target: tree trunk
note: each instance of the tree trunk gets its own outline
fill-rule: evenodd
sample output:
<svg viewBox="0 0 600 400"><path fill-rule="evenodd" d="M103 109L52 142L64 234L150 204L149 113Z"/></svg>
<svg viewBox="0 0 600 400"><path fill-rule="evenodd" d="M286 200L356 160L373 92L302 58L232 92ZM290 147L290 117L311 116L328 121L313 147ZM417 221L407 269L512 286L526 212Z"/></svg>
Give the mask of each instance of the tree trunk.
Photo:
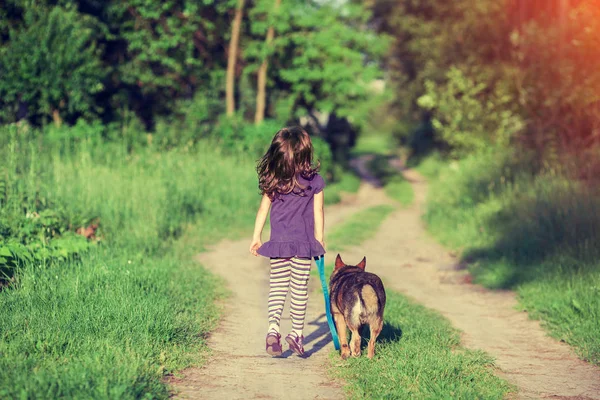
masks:
<svg viewBox="0 0 600 400"><path fill-rule="evenodd" d="M259 68L258 73L257 92L256 103L255 124L258 125L264 120L266 103L266 85L268 62L268 56L266 56ZM268 49L274 37L274 29L272 25L268 29L266 39L266 46ZM274 10L278 9L281 3L281 0L275 0Z"/></svg>
<svg viewBox="0 0 600 400"><path fill-rule="evenodd" d="M59 109L55 109L52 111L52 115L54 123L56 127L60 127L62 124L62 119L58 110Z"/></svg>
<svg viewBox="0 0 600 400"><path fill-rule="evenodd" d="M238 0L237 8L236 9L232 27L231 39L230 39L228 59L226 78L226 112L227 116L232 116L235 111L234 91L235 81L235 72L237 61L237 56L243 11L245 0Z"/></svg>

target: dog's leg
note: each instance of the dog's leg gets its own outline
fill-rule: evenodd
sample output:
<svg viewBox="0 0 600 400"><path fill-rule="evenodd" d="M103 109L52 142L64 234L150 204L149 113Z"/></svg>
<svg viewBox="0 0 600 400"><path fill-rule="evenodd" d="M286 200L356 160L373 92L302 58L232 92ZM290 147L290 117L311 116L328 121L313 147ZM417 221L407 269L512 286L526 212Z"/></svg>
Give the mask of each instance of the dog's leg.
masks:
<svg viewBox="0 0 600 400"><path fill-rule="evenodd" d="M368 353L367 355L369 359L372 359L375 353L375 343L378 336L380 334L383 327L383 319L379 319L376 321L371 321L374 322L370 324L370 339L368 345Z"/></svg>
<svg viewBox="0 0 600 400"><path fill-rule="evenodd" d="M335 313L333 314L336 325L337 332L338 334L341 347L341 355L342 359L347 359L350 355L350 351L346 334L346 325L344 317L341 313Z"/></svg>
<svg viewBox="0 0 600 400"><path fill-rule="evenodd" d="M356 357L360 356L361 352L361 338L360 334L359 329L358 327L352 327L350 328L352 333L350 345L351 347L352 356Z"/></svg>

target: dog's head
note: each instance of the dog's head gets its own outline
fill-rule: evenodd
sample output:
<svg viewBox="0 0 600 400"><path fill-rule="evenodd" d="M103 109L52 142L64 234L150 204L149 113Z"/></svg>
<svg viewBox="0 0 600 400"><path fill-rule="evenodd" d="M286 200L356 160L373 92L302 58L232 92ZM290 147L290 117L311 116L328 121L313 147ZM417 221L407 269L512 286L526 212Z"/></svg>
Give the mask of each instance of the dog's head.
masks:
<svg viewBox="0 0 600 400"><path fill-rule="evenodd" d="M334 274L344 267L351 266L344 263L340 255L338 254L335 261L335 267L333 273ZM362 257L364 258L356 265L350 267L357 267L364 271L366 266L366 257Z"/></svg>

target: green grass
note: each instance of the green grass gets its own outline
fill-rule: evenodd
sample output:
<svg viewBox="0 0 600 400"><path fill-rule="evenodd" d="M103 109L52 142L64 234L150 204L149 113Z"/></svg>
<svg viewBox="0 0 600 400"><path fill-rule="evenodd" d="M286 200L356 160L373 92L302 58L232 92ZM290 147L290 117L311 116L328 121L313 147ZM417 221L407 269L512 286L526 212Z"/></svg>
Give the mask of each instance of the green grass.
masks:
<svg viewBox="0 0 600 400"><path fill-rule="evenodd" d="M353 147L352 152L353 155L368 154L372 154L389 155L393 153L397 147L392 136L388 134L363 134L359 136L355 146Z"/></svg>
<svg viewBox="0 0 600 400"><path fill-rule="evenodd" d="M337 352L330 359L330 369L332 374L345 380L347 384L346 389L350 397L358 399L367 398L377 399L388 398L502 398L513 389L504 381L494 376L491 358L484 353L460 348L460 333L445 319L437 313L410 301L405 297L388 289L384 329L377 342L375 359L371 360L363 357L341 361ZM380 225L394 208L388 204L370 208L355 214L339 225L328 236L329 248L335 252L341 251L345 248L358 245L375 234ZM333 264L326 265L326 277L333 271Z"/></svg>
<svg viewBox="0 0 600 400"><path fill-rule="evenodd" d="M208 354L203 335L214 327L219 314L213 302L220 293L219 282L190 258L171 252L160 258L127 258L126 254L115 254L110 251L99 251L83 256L80 262L57 263L43 267L28 265L21 271L18 288L0 292L0 307L2 311L2 326L0 333L0 398L167 398L170 393L162 381L164 375L192 364L198 364Z"/></svg>
<svg viewBox="0 0 600 400"><path fill-rule="evenodd" d="M414 200L414 192L410 183L400 175L393 178L386 184L384 188L387 195L391 198L399 202L404 206L409 206Z"/></svg>
<svg viewBox="0 0 600 400"><path fill-rule="evenodd" d="M495 399L503 398L514 389L504 381L493 374L493 360L483 352L468 350L460 347L460 334L449 322L437 313L413 302L401 295L388 290L384 328L378 339L376 346L376 355L372 361L364 356L341 361L337 354L331 358L332 373L348 382L346 389L351 399L472 399L476 398ZM363 338L363 347L368 339L368 330L365 331L367 338Z"/></svg>
<svg viewBox="0 0 600 400"><path fill-rule="evenodd" d="M325 192L325 204L328 205L335 204L340 202L342 193L355 193L358 191L361 182L359 177L354 174L350 172L343 172L339 181L336 182L327 186Z"/></svg>
<svg viewBox="0 0 600 400"><path fill-rule="evenodd" d="M333 251L338 251L346 247L359 245L364 241L374 235L381 224L394 209L392 205L378 205L358 212L352 215L341 224L335 226L330 233L326 237L328 247Z"/></svg>
<svg viewBox="0 0 600 400"><path fill-rule="evenodd" d="M471 272L477 282L491 288L510 288L516 290L522 307L534 318L540 319L551 335L572 345L582 358L600 366L600 302L599 298L600 272L600 194L594 186L571 181L552 171L534 175L530 168L531 163L502 152L471 157L448 166L431 185L425 220L431 233L444 244L452 248L461 250L463 259L469 263Z"/></svg>
<svg viewBox="0 0 600 400"><path fill-rule="evenodd" d="M0 247L3 240L21 240L1 235L23 235L22 213L48 209L57 210L66 230L70 223L91 218L99 218L101 243L89 251L67 259L41 259L18 266L12 285L0 291L0 398L166 398L170 395L163 379L165 375L189 365L201 363L208 350L203 339L219 317L213 300L223 295L221 283L193 260L193 255L206 244L250 227L259 197L252 159L224 154L208 142L202 142L196 147L160 153L151 149L140 149L130 154L123 144L85 141L54 145L33 137L23 137L0 149L1 156L12 161L3 165L4 193L0 194Z"/></svg>
<svg viewBox="0 0 600 400"><path fill-rule="evenodd" d="M444 160L439 152L434 152L419 161L418 165L412 165L410 158L408 163L410 168L414 167L421 175L430 180L437 178L444 168L448 168L448 162Z"/></svg>

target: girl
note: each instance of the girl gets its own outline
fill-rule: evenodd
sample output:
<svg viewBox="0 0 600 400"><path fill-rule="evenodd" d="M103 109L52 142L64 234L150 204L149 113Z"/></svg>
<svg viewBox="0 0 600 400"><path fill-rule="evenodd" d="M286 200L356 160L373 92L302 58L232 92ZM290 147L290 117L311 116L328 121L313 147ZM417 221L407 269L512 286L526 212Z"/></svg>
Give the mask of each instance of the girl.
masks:
<svg viewBox="0 0 600 400"><path fill-rule="evenodd" d="M308 283L312 257L322 256L325 252L323 243L324 223L323 200L324 180L317 174L318 166L312 166L313 150L310 138L304 130L298 127L282 128L274 137L268 150L258 163L259 188L263 196L257 213L253 238L250 247L250 252L256 256L260 255L271 258L270 289L268 303L269 326L266 338L266 352L274 357L282 354L279 329L281 316L288 291L291 291L291 300L290 313L293 329L285 338L291 350L300 356L304 354L302 333L308 297ZM271 237L269 242L261 244L261 233L270 208Z"/></svg>

